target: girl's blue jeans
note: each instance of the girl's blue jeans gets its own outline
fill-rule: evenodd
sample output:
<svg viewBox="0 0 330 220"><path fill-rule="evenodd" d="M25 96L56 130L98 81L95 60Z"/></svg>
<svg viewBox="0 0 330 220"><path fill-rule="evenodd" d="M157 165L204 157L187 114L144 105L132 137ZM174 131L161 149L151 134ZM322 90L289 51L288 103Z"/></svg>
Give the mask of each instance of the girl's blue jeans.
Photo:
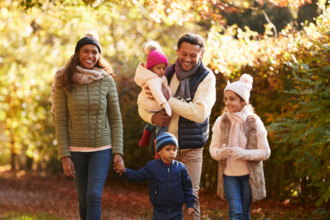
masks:
<svg viewBox="0 0 330 220"><path fill-rule="evenodd" d="M229 206L229 219L232 220L249 220L250 218L250 209L252 197L251 193L251 189L249 181L249 175L239 176L229 176L223 175L224 179L224 188L226 196Z"/></svg>
<svg viewBox="0 0 330 220"><path fill-rule="evenodd" d="M79 207L79 212L81 220L101 220L101 198L102 192L108 172L110 164L112 153L111 149L106 150L99 151L93 152L71 152L71 159L74 164L76 179L75 177L75 182L78 193Z"/></svg>

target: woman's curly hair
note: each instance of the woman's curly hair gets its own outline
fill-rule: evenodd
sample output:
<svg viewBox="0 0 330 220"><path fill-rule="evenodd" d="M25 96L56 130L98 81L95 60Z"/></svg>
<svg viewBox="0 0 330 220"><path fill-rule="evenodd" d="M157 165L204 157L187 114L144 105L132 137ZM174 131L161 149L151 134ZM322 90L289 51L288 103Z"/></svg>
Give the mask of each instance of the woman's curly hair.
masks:
<svg viewBox="0 0 330 220"><path fill-rule="evenodd" d="M62 73L60 77L59 78L60 83L56 85L59 85L71 93L74 89L74 82L73 77L74 73L78 72L77 67L78 65L82 67L83 67L80 62L79 57L80 49L76 51L74 55L72 55L66 64ZM104 69L107 73L113 77L115 77L115 75L113 72L112 68L108 62L99 54L99 57L97 62L95 66L96 67ZM99 36L96 31L95 31L91 29L87 31L86 30L85 36L86 36L92 37L99 41Z"/></svg>
<svg viewBox="0 0 330 220"><path fill-rule="evenodd" d="M73 55L71 57L66 64L64 68L64 70L59 79L61 87L70 92L74 91L74 85L73 74L77 72L78 72L77 67L77 65L82 66L79 60L79 51L78 51ZM115 75L113 72L112 68L108 62L109 61L105 60L99 53L99 58L95 66L96 67L104 69L107 73L113 77L115 77Z"/></svg>

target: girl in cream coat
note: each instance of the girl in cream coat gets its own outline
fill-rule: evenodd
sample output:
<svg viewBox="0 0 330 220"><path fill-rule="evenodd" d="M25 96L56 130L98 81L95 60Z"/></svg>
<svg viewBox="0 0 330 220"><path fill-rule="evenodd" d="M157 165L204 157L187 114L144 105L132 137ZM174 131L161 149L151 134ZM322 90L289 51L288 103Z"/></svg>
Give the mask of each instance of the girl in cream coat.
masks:
<svg viewBox="0 0 330 220"><path fill-rule="evenodd" d="M218 180L218 194L221 199L227 199L229 206L229 219L250 219L250 211L251 201L261 200L266 197L264 174L262 161L266 160L270 155L270 150L267 138L267 132L262 121L257 115L253 113L253 107L249 103L250 91L252 87L253 78L247 74L243 74L239 81L227 85L225 89L224 98L226 108L221 116L216 121L213 127L212 141L210 147L210 153L212 158L219 161Z"/></svg>

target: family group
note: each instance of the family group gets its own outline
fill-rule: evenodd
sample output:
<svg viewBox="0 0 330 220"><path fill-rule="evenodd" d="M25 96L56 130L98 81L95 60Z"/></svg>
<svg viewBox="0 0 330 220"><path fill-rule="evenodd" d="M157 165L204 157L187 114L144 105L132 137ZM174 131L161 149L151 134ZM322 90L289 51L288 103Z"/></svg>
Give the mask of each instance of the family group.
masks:
<svg viewBox="0 0 330 220"><path fill-rule="evenodd" d="M171 66L159 43L152 41L146 43L144 50L147 55L147 60L137 66L134 81L143 89L137 98L139 116L146 122L141 140L138 144L142 147L150 145L155 154L155 160L150 161L139 170L133 170L125 167L123 156L123 130L122 119L116 86L114 79L115 75L110 65L102 56L102 50L97 32L90 30L77 42L74 53L65 65L56 72L51 90L52 106L51 110L55 115L56 136L59 154L65 174L74 178L78 194L79 214L82 220L101 220L101 197L112 157L115 171L133 183L149 179L149 195L153 208L153 219L186 219L202 219L198 194L202 170L203 150L209 138L209 117L216 100L216 78L213 72L202 63L205 48L204 37L191 33L182 34L177 43L177 60ZM212 158L218 161L218 194L220 198L228 201L230 219L250 219L251 202L263 199L266 195L263 163L270 155L270 149L267 139L267 130L249 102L253 81L252 75L243 74L239 81L229 82L224 89L224 108L214 123L209 151Z"/></svg>

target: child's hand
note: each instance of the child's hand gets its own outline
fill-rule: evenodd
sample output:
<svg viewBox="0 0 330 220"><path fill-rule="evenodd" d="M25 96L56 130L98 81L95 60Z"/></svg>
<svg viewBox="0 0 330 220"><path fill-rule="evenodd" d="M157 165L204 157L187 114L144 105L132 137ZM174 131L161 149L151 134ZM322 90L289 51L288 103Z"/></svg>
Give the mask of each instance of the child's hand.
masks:
<svg viewBox="0 0 330 220"><path fill-rule="evenodd" d="M120 174L121 176L122 174L122 173L126 172L126 169L124 163L122 162L123 163L118 163L117 166L116 172Z"/></svg>
<svg viewBox="0 0 330 220"><path fill-rule="evenodd" d="M222 152L220 152L223 158L227 158L231 156L232 156L232 148L226 147L226 148L219 150Z"/></svg>
<svg viewBox="0 0 330 220"><path fill-rule="evenodd" d="M189 209L188 207L188 213L189 215L193 213L194 211L194 209L190 207Z"/></svg>
<svg viewBox="0 0 330 220"><path fill-rule="evenodd" d="M245 160L246 156L245 150L239 147L233 147L232 149L233 151L232 156L234 160L241 159Z"/></svg>

